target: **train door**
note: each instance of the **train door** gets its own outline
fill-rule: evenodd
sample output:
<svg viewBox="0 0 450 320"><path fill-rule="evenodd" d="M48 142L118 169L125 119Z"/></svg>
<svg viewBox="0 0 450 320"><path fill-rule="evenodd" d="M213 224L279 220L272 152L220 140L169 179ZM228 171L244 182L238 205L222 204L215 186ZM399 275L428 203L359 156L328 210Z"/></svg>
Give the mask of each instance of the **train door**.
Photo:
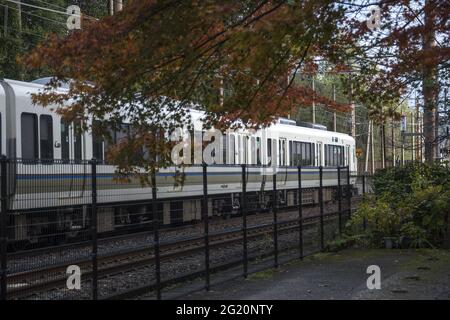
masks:
<svg viewBox="0 0 450 320"><path fill-rule="evenodd" d="M61 159L66 168L64 173L70 173L70 177L68 178L69 188L69 197L81 197L83 196L86 184L86 172L87 168L85 163L83 163L83 150L84 146L83 139L83 135L80 131L80 124L67 123L62 120L61 123Z"/></svg>
<svg viewBox="0 0 450 320"><path fill-rule="evenodd" d="M317 142L317 153L316 166L320 166L323 165L323 155L322 157L323 151L323 143L321 142Z"/></svg>
<svg viewBox="0 0 450 320"><path fill-rule="evenodd" d="M281 185L285 185L286 184L287 174L287 142L286 138L280 138L279 141L279 163L278 163L280 167L279 170L279 178Z"/></svg>
<svg viewBox="0 0 450 320"><path fill-rule="evenodd" d="M72 126L73 128L73 133L72 137L73 141L73 158L75 162L75 163L79 163L83 160L82 157L83 151L82 153L83 147L82 134L80 130L81 128L81 124L77 122Z"/></svg>
<svg viewBox="0 0 450 320"><path fill-rule="evenodd" d="M86 173L87 167L85 162L83 162L84 148L85 144L83 139L84 135L81 131L81 123L77 122L72 124L72 144L71 142L72 150L72 154L73 164L72 162L73 170L73 180L71 194L72 197L82 197L84 193L86 185Z"/></svg>

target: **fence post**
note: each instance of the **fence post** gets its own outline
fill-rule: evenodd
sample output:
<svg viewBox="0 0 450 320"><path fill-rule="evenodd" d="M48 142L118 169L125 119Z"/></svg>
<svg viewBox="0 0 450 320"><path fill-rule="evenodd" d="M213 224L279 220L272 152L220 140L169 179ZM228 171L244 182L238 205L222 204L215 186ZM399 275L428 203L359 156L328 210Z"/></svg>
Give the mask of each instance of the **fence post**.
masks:
<svg viewBox="0 0 450 320"><path fill-rule="evenodd" d="M276 172L274 172L273 177L273 229L274 235L273 233L274 239L274 267L278 269L278 238L277 217L277 207L278 203L277 184L277 176Z"/></svg>
<svg viewBox="0 0 450 320"><path fill-rule="evenodd" d="M321 165L319 168L319 195L320 215L320 240L321 250L324 250L324 216L323 218L324 213L323 194L323 168Z"/></svg>
<svg viewBox="0 0 450 320"><path fill-rule="evenodd" d="M366 192L365 183L366 185L366 172L363 172L362 179L362 195L364 196Z"/></svg>
<svg viewBox="0 0 450 320"><path fill-rule="evenodd" d="M341 176L341 168L339 165L337 169L338 179L338 210L339 228L339 235L342 235L342 195Z"/></svg>
<svg viewBox="0 0 450 320"><path fill-rule="evenodd" d="M1 261L0 278L1 276L0 285L1 294L0 296L0 300L7 300L7 234L6 229L8 208L7 189L7 160L6 156L2 155L0 160L1 164L0 172L1 176L1 206L0 229L0 249Z"/></svg>
<svg viewBox="0 0 450 320"><path fill-rule="evenodd" d="M210 274L209 243L209 227L208 204L208 200L207 177L207 165L204 161L202 165L203 169L203 199L202 214L204 222L204 230L205 252L205 259L206 285L205 287L208 292L210 288Z"/></svg>
<svg viewBox="0 0 450 320"><path fill-rule="evenodd" d="M246 187L246 164L242 164L242 199L241 204L242 208L243 226L243 259L244 277L247 278L248 272L248 254L247 233L247 220Z"/></svg>
<svg viewBox="0 0 450 320"><path fill-rule="evenodd" d="M157 204L157 194L156 177L156 173L154 168L151 174L152 198L152 210L153 222L154 244L155 268L156 284L157 300L161 300L161 287L160 258L160 250L159 227L159 218Z"/></svg>
<svg viewBox="0 0 450 320"><path fill-rule="evenodd" d="M98 222L97 215L97 175L96 160L94 157L91 161L91 196L92 200L91 215L91 225L92 247L92 288L93 300L98 300L98 233L97 226Z"/></svg>
<svg viewBox="0 0 450 320"><path fill-rule="evenodd" d="M299 229L299 255L300 259L303 259L304 254L303 245L303 222L302 201L302 179L301 174L302 176L302 170L301 166L298 166L298 209Z"/></svg>
<svg viewBox="0 0 450 320"><path fill-rule="evenodd" d="M351 209L352 211L351 204L351 197L352 199L351 193L350 176L350 169L348 165L347 168L347 192L348 210L348 219L352 218L351 217Z"/></svg>

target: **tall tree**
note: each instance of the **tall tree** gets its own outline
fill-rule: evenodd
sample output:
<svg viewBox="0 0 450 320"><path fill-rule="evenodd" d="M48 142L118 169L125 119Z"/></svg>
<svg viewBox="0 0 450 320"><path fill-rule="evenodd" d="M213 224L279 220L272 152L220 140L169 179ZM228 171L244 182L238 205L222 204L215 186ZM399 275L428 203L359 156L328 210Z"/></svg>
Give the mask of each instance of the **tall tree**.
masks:
<svg viewBox="0 0 450 320"><path fill-rule="evenodd" d="M31 80L38 77L51 75L51 70L44 68L25 72L24 68L17 63L17 56L25 54L34 48L50 34L56 34L64 37L68 32L66 24L68 17L66 13L67 7L72 4L80 6L82 13L86 15L90 18L104 16L108 13L105 1L101 0L55 0L51 1L33 0L21 0L20 5L15 1L0 0L0 77L25 80Z"/></svg>
<svg viewBox="0 0 450 320"><path fill-rule="evenodd" d="M361 24L360 15L372 9L373 1L359 1L348 6L349 17L351 12L352 16L348 25L348 34L359 39L359 44L354 51L359 70L354 79L354 85L359 99L369 105L381 105L400 98L413 97L415 92L419 92L423 98L424 122L425 156L427 162L435 161L438 139L436 132L436 118L439 99L443 88L448 87L449 81L449 64L450 58L449 29L450 2L437 0L410 0L400 1L382 0L377 3L381 11L380 20L374 15L372 25Z"/></svg>
<svg viewBox="0 0 450 320"><path fill-rule="evenodd" d="M86 120L87 115L102 120L101 133L106 136L110 128L118 128L125 117L134 129L134 134L115 151L113 158L123 167L129 169L131 154L138 154L141 147L154 148L154 142L149 133L158 128L169 130L189 122L188 109L195 106L204 110L206 123L217 127L230 126L239 118L244 125L254 127L270 123L276 117L286 115L299 106L309 106L312 100L340 110L348 110L348 106L333 102L331 98L318 96L309 87L293 86L295 73L315 69L314 57L320 56L331 61L341 52L342 44L349 42L339 30L345 18L344 7L325 0L293 1L206 1L143 0L132 1L119 13L96 22L87 21L83 30L63 38L55 36L37 48L24 62L32 68L50 67L56 76L49 87L56 87L58 80L73 79L69 93L59 94L50 91L35 98L42 104L63 102L75 97L77 102L68 108L62 108L58 111L69 120ZM218 96L222 87L228 88L224 100ZM150 162L143 158L138 164L145 166Z"/></svg>

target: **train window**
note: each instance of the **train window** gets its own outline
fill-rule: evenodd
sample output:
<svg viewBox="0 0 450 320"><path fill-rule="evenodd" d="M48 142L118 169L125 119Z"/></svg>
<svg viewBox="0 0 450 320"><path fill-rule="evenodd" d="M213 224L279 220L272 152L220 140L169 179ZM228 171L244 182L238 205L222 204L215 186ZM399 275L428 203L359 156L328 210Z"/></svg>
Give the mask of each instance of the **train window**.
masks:
<svg viewBox="0 0 450 320"><path fill-rule="evenodd" d="M293 154L293 145L292 141L289 141L289 165L292 166L294 165Z"/></svg>
<svg viewBox="0 0 450 320"><path fill-rule="evenodd" d="M261 140L258 136L256 139L256 163L257 165L261 165Z"/></svg>
<svg viewBox="0 0 450 320"><path fill-rule="evenodd" d="M287 156L286 147L286 139L280 139L279 148L279 165L281 166L285 166L286 164L286 154Z"/></svg>
<svg viewBox="0 0 450 320"><path fill-rule="evenodd" d="M41 115L40 118L40 156L42 160L53 160L54 156L53 147L53 123L51 115Z"/></svg>
<svg viewBox="0 0 450 320"><path fill-rule="evenodd" d="M235 136L232 134L230 134L229 137L229 148L228 153L229 151L229 156L230 164L235 164Z"/></svg>
<svg viewBox="0 0 450 320"><path fill-rule="evenodd" d="M251 164L256 164L256 141L255 137L251 137L250 142L250 144Z"/></svg>
<svg viewBox="0 0 450 320"><path fill-rule="evenodd" d="M270 139L267 139L267 165L271 165L272 151L272 139L268 138Z"/></svg>
<svg viewBox="0 0 450 320"><path fill-rule="evenodd" d="M108 153L110 147L115 145L119 143L124 139L127 139L130 135L130 125L128 124L121 124L119 129L115 130L116 129L110 128L109 131L110 139L104 143L104 153ZM164 136L165 134L166 133L162 134Z"/></svg>
<svg viewBox="0 0 450 320"><path fill-rule="evenodd" d="M278 145L278 158L277 163L279 166L282 165L281 160L282 153L281 150L282 141L280 139L280 143Z"/></svg>
<svg viewBox="0 0 450 320"><path fill-rule="evenodd" d="M94 121L92 127L92 133L93 157L98 161L103 161L105 160L104 155L104 139L98 133L98 128L97 130L98 122L99 121Z"/></svg>
<svg viewBox="0 0 450 320"><path fill-rule="evenodd" d="M342 146L330 145L326 145L325 148L325 166L340 166L344 165L344 147Z"/></svg>
<svg viewBox="0 0 450 320"><path fill-rule="evenodd" d="M347 145L346 147L345 160L344 165L350 165L350 146Z"/></svg>
<svg viewBox="0 0 450 320"><path fill-rule="evenodd" d="M318 149L318 158L317 165L321 166L323 162L322 159L323 146L321 142L319 142L317 147Z"/></svg>
<svg viewBox="0 0 450 320"><path fill-rule="evenodd" d="M62 119L60 124L61 128L61 159L64 161L68 161L70 158L69 137L69 124L68 124L63 120Z"/></svg>
<svg viewBox="0 0 450 320"><path fill-rule="evenodd" d="M21 134L22 148L21 146L22 154L22 159L33 160L38 159L38 137L37 122L37 118L36 114L26 113L22 113L21 118Z"/></svg>
<svg viewBox="0 0 450 320"><path fill-rule="evenodd" d="M293 159L292 164L298 166L298 165L307 166L314 165L314 148L313 144L305 142L293 142L293 146L292 157Z"/></svg>
<svg viewBox="0 0 450 320"><path fill-rule="evenodd" d="M311 149L310 156L310 161L309 161L311 166L314 166L315 164L315 145L314 143L310 143L310 151Z"/></svg>
<svg viewBox="0 0 450 320"><path fill-rule="evenodd" d="M128 138L130 135L130 125L128 124L122 124L120 130L116 131L115 132L115 143L119 143L123 140Z"/></svg>
<svg viewBox="0 0 450 320"><path fill-rule="evenodd" d="M248 137L246 136L242 136L241 139L242 139L243 151L243 160L242 162L243 164L247 164L248 158Z"/></svg>
<svg viewBox="0 0 450 320"><path fill-rule="evenodd" d="M82 142L81 123L79 122L75 122L73 131L74 131L73 137L74 143L74 160L77 161L81 161L82 159Z"/></svg>
<svg viewBox="0 0 450 320"><path fill-rule="evenodd" d="M227 142L228 136L227 134L223 134L222 137L222 152L223 160L222 158L223 164L227 164L229 162L227 158Z"/></svg>
<svg viewBox="0 0 450 320"><path fill-rule="evenodd" d="M236 160L236 164L241 164L240 159L242 152L242 142L240 137L239 135L236 137L237 141L237 147Z"/></svg>

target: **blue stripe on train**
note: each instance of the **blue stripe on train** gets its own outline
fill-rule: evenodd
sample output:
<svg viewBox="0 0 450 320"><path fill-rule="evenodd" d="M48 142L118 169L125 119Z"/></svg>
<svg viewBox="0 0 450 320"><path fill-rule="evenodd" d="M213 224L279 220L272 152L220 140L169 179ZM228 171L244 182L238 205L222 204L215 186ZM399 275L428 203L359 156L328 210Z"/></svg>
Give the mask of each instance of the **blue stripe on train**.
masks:
<svg viewBox="0 0 450 320"><path fill-rule="evenodd" d="M84 174L66 175L68 174L60 175L56 174L44 175L34 174L30 175L26 174L21 174L17 175L17 180L59 180L75 178L76 179L84 179L90 176L89 174L83 175ZM208 172L207 174L208 176L231 175L241 175L243 172ZM104 179L110 179L114 177L114 174L97 174L97 178ZM184 174L187 176L201 176L204 174L201 172L192 172ZM159 173L156 175L167 177L174 176L174 173ZM320 171L303 171L302 174L314 174L318 175ZM248 172L248 174L255 175L260 175L260 172ZM290 171L286 174L298 174L298 171ZM285 174L285 172L278 173L281 175ZM328 172L325 169L324 172Z"/></svg>

